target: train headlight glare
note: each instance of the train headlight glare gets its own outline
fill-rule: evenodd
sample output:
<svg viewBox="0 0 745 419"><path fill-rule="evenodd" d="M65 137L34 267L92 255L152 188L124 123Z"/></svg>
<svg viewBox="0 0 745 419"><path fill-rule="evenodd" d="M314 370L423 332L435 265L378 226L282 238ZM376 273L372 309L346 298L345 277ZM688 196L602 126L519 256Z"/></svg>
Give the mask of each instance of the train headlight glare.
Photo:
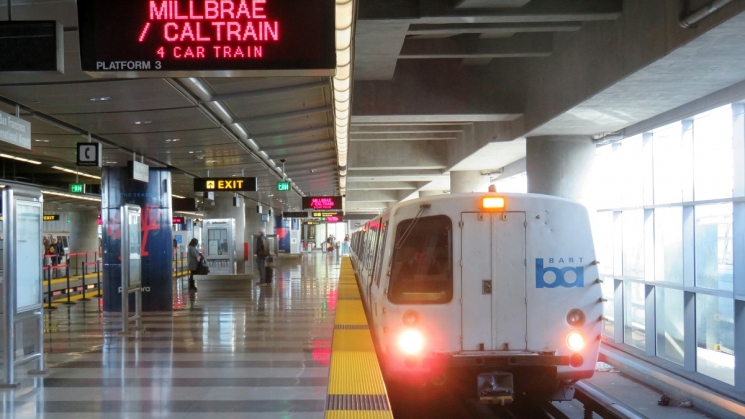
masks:
<svg viewBox="0 0 745 419"><path fill-rule="evenodd" d="M581 310L577 309L571 309L567 315L567 321L571 326L576 327L580 327L584 325L585 321L585 314Z"/></svg>
<svg viewBox="0 0 745 419"><path fill-rule="evenodd" d="M418 324L419 320L419 316L417 312L412 310L407 310L404 314L402 318L402 321L404 325L408 327L412 327Z"/></svg>
<svg viewBox="0 0 745 419"><path fill-rule="evenodd" d="M578 331L572 331L567 337L567 345L571 350L576 352L582 350L585 346L585 340L583 336Z"/></svg>
<svg viewBox="0 0 745 419"><path fill-rule="evenodd" d="M402 332L397 341L399 349L406 355L419 355L424 347L424 338L421 332L417 330L408 329Z"/></svg>

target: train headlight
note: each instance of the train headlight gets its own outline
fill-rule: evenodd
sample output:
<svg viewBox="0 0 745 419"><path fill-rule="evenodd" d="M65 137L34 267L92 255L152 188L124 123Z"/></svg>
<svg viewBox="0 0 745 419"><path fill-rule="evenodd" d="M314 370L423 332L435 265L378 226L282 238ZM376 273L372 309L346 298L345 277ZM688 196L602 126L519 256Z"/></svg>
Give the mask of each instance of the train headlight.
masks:
<svg viewBox="0 0 745 419"><path fill-rule="evenodd" d="M424 337L420 331L412 329L408 329L403 331L399 337L397 343L399 348L404 354L409 355L419 355L424 347Z"/></svg>
<svg viewBox="0 0 745 419"><path fill-rule="evenodd" d="M571 309L567 315L566 319L569 324L574 327L580 327L584 325L585 321L585 314L581 310L577 309Z"/></svg>
<svg viewBox="0 0 745 419"><path fill-rule="evenodd" d="M481 200L481 209L486 211L495 210L504 210L506 203L504 197L496 196L484 196Z"/></svg>
<svg viewBox="0 0 745 419"><path fill-rule="evenodd" d="M419 314L415 311L411 310L407 310L404 314L402 318L402 322L405 326L410 327L412 327L418 324L419 320Z"/></svg>
<svg viewBox="0 0 745 419"><path fill-rule="evenodd" d="M572 351L577 352L581 350L585 347L585 340L581 333L576 331L572 331L574 332L570 332L566 339L567 345Z"/></svg>

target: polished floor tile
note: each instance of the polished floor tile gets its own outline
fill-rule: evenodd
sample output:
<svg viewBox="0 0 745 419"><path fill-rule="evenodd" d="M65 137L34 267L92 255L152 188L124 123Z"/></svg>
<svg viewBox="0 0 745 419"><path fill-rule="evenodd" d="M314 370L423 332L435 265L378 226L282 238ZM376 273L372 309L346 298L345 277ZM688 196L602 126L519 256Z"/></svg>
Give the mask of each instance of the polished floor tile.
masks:
<svg viewBox="0 0 745 419"><path fill-rule="evenodd" d="M146 330L133 337L122 337L117 334L121 324L118 315L100 313L98 299L45 314L45 349L48 374L45 378L30 378L23 367L17 372L22 388L14 391L0 391L1 417L11 419L163 418L196 419L222 419L245 418L266 419L323 418L324 412L340 261L335 255L316 253L297 258L281 258L272 286L258 286L247 281L200 281L198 294L188 295L180 281L174 281L174 313L146 313L143 320Z"/></svg>

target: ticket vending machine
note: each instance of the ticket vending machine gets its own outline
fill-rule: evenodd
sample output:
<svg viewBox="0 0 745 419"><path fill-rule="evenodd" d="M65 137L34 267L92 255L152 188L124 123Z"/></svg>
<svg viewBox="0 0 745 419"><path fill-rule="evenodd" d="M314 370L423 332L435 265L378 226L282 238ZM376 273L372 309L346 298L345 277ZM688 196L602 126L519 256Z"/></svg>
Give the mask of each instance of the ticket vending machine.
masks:
<svg viewBox="0 0 745 419"><path fill-rule="evenodd" d="M127 204L121 207L121 256L122 260L121 267L122 272L119 290L122 295L122 334L128 334L130 329L141 329L142 305L141 256L142 245L141 240L142 235L141 224L141 208L136 205ZM135 312L133 316L129 315L129 294L134 294L135 304ZM134 319L137 325L133 328L128 323Z"/></svg>
<svg viewBox="0 0 745 419"><path fill-rule="evenodd" d="M2 216L0 239L2 243L2 255L0 263L0 314L2 321L0 328L0 350L2 350L2 366L3 374L0 380L0 388L18 388L21 384L15 380L15 367L35 361L39 367L28 374L43 374L44 360L43 342L42 245L43 198L39 189L18 185L0 184Z"/></svg>
<svg viewBox="0 0 745 419"><path fill-rule="evenodd" d="M207 261L211 274L226 274L231 275L236 273L235 258L236 253L235 244L236 223L234 219L205 219L203 223L202 238L202 246L205 260Z"/></svg>

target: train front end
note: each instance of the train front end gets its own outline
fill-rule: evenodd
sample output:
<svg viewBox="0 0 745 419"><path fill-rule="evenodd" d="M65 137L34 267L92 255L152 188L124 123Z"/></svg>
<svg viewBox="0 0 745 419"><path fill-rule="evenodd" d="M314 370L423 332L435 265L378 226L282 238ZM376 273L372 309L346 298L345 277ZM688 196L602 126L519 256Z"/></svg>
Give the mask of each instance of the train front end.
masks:
<svg viewBox="0 0 745 419"><path fill-rule="evenodd" d="M389 375L402 380L441 382L454 377L468 377L482 400L503 403L510 400L516 392L539 393L553 400L570 400L574 381L592 376L600 344L602 301L588 214L584 206L567 200L539 195L517 194L494 195L465 194L430 200L425 211L412 200L409 210L400 209L391 221L395 229L388 285L377 297L373 296L376 326Z"/></svg>

